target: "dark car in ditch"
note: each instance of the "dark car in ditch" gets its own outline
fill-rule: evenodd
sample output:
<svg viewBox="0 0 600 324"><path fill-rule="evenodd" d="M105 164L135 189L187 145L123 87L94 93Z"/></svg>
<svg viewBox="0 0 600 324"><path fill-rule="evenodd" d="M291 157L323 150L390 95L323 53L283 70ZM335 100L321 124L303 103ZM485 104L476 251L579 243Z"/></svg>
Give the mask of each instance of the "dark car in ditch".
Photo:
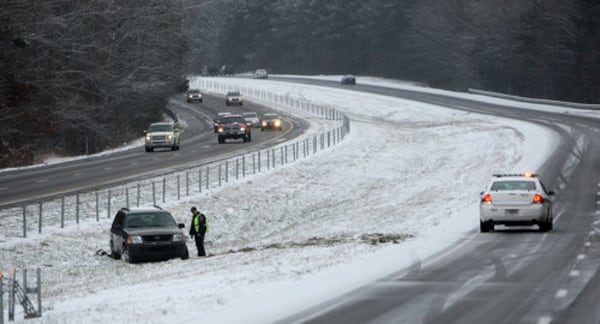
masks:
<svg viewBox="0 0 600 324"><path fill-rule="evenodd" d="M187 236L181 231L185 226L183 223L177 224L172 215L167 211L156 206L150 208L146 207L126 208L121 208L117 213L113 221L110 232L110 242L111 256L115 259L121 259L126 262L131 263L142 261L150 261L165 260L173 258L189 259L189 254L186 243Z"/></svg>

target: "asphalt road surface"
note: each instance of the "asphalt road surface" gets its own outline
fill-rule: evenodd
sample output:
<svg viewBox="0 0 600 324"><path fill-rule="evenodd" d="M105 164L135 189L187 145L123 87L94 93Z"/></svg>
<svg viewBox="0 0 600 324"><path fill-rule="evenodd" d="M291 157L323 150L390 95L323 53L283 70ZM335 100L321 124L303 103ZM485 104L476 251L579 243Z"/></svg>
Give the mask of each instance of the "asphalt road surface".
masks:
<svg viewBox="0 0 600 324"><path fill-rule="evenodd" d="M556 192L554 200L554 230L546 233L537 232L537 227L497 227L495 232L480 234L478 228L458 240L456 245L432 259L415 262L409 269L402 269L388 277L376 279L371 283L346 295L335 298L317 307L301 311L286 318L282 323L529 323L600 323L600 276L597 271L600 264L600 139L600 124L598 120L575 116L518 109L451 97L364 85L344 86L329 81L299 80L294 78L287 81L344 88L405 98L463 110L518 119L548 126L561 134L562 140L557 150L538 172L548 188Z"/></svg>
<svg viewBox="0 0 600 324"><path fill-rule="evenodd" d="M228 141L224 144L218 144L212 121L218 112L240 113L247 111L255 111L262 114L273 110L246 100L243 106L226 106L224 98L204 95L204 103L187 103L182 94L171 100L170 107L187 126L181 134L180 150L158 149L151 153L145 153L144 145L108 155L92 156L80 160L26 169L10 171L0 173L0 208L22 205L46 198L55 197L69 193L91 191L136 180L153 177L188 168L235 155L241 152L265 148L283 139L292 139L302 134L308 125L305 121L289 116L284 116L283 130L279 132L261 132L259 128L252 129L252 142L244 143L240 141Z"/></svg>

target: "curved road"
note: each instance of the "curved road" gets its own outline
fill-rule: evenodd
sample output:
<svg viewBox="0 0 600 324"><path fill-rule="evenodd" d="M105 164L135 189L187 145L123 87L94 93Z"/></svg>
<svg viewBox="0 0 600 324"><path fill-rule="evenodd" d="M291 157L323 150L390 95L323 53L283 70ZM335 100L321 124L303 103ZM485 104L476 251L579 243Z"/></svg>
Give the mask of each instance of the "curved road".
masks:
<svg viewBox="0 0 600 324"><path fill-rule="evenodd" d="M85 159L50 165L4 172L0 173L0 208L4 208L31 203L43 198L55 197L69 193L97 190L104 187L117 185L136 179L142 179L164 174L232 156L240 152L264 148L283 138L290 139L301 135L308 127L305 121L287 116L284 120L284 128L282 132L262 132L258 129L252 130L252 142L248 143L229 141L224 144L218 144L216 136L213 132L212 119L219 112L233 112L255 111L260 114L272 111L267 107L245 101L243 106L225 106L224 98L205 95L203 103L187 103L182 95L171 99L170 108L177 113L179 120L187 124L182 133L181 149L177 151L156 149L153 153L146 153L143 145L112 154L92 156Z"/></svg>
<svg viewBox="0 0 600 324"><path fill-rule="evenodd" d="M457 245L432 259L416 262L408 269L400 269L392 275L374 280L371 284L329 301L317 307L301 311L281 321L285 323L545 323L600 323L600 310L598 303L600 296L600 214L600 120L569 115L510 108L466 99L364 85L343 88L405 98L468 111L518 119L547 126L558 132L563 137L558 149L539 171L541 179L557 193L554 200L554 231L539 234L536 227L510 228L498 227L493 233L479 233L478 228L457 240ZM337 82L276 78L285 81L341 87Z"/></svg>

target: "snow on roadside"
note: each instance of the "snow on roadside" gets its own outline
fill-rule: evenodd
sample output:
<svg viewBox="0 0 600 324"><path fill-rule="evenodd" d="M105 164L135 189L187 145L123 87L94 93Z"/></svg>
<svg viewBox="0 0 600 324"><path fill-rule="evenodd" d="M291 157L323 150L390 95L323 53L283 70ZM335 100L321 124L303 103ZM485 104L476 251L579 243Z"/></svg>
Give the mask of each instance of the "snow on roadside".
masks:
<svg viewBox="0 0 600 324"><path fill-rule="evenodd" d="M534 170L552 150L555 134L538 126L452 110L390 97L270 81L215 78L215 81L278 92L333 106L351 118L351 133L342 143L307 159L234 182L220 188L164 205L179 221L189 223L189 206L195 205L208 216L211 231L207 238L208 258L131 265L94 255L95 249L107 247L109 218L52 230L36 238L11 243L8 249L0 246L0 265L23 265L42 268L44 287L44 318L27 323L132 322L154 323L196 321L199 317L208 322L267 322L327 297L345 292L372 279L408 265L415 258L424 259L460 239L468 239L476 226L478 193L493 172ZM528 145L542 146L534 155L528 153ZM190 251L195 252L193 244L189 242Z"/></svg>

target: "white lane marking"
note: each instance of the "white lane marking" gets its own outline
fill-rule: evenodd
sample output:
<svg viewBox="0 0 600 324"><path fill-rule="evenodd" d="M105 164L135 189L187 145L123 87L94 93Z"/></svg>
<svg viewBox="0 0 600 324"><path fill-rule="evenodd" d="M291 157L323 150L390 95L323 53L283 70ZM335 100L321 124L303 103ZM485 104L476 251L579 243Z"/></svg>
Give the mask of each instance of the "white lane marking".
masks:
<svg viewBox="0 0 600 324"><path fill-rule="evenodd" d="M586 247L590 247L591 246L591 242L586 242L585 245Z"/></svg>
<svg viewBox="0 0 600 324"><path fill-rule="evenodd" d="M577 270L572 270L569 275L572 277L578 277L580 274L581 273Z"/></svg>
<svg viewBox="0 0 600 324"><path fill-rule="evenodd" d="M75 173L72 175L76 177L83 175L83 173L79 172Z"/></svg>
<svg viewBox="0 0 600 324"><path fill-rule="evenodd" d="M48 179L41 179L36 182L38 183L44 183L48 182Z"/></svg>
<svg viewBox="0 0 600 324"><path fill-rule="evenodd" d="M140 162L135 161L133 162L131 162L130 165L136 165Z"/></svg>
<svg viewBox="0 0 600 324"><path fill-rule="evenodd" d="M553 318L549 316L543 316L538 319L537 324L549 324L551 323Z"/></svg>
<svg viewBox="0 0 600 324"><path fill-rule="evenodd" d="M585 257L585 254L579 254L577 257L578 260L582 260L585 259L586 255Z"/></svg>
<svg viewBox="0 0 600 324"><path fill-rule="evenodd" d="M3 191L9 189L6 187L0 187L0 191Z"/></svg>
<svg viewBox="0 0 600 324"><path fill-rule="evenodd" d="M112 167L105 167L104 170L112 170Z"/></svg>
<svg viewBox="0 0 600 324"><path fill-rule="evenodd" d="M568 292L566 289L560 289L556 292L555 297L558 298L562 298L566 297L566 296Z"/></svg>

